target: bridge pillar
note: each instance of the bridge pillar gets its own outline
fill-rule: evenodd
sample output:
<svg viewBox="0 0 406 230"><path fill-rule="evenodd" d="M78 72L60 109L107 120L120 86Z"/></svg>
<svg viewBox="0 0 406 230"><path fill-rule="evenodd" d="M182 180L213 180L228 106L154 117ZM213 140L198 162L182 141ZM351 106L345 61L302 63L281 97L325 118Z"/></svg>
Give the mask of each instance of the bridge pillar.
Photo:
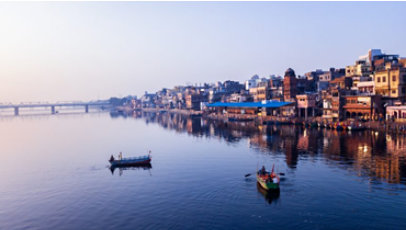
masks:
<svg viewBox="0 0 406 230"><path fill-rule="evenodd" d="M85 113L88 113L89 111L89 105L85 105Z"/></svg>
<svg viewBox="0 0 406 230"><path fill-rule="evenodd" d="M55 106L51 106L51 113L54 114L55 114Z"/></svg>
<svg viewBox="0 0 406 230"><path fill-rule="evenodd" d="M19 107L14 107L14 113L17 117L19 114Z"/></svg>

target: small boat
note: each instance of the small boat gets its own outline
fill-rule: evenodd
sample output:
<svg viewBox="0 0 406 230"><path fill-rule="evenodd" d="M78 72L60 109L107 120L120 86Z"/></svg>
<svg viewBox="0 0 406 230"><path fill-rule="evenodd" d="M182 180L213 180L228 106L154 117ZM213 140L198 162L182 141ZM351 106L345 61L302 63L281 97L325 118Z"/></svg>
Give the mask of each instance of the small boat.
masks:
<svg viewBox="0 0 406 230"><path fill-rule="evenodd" d="M136 157L128 158L122 158L122 154L120 152L119 156L121 156L117 160L112 156L109 161L112 167L125 166L136 166L149 165L151 161L151 157L150 153L152 152L149 152L149 154L145 156Z"/></svg>
<svg viewBox="0 0 406 230"><path fill-rule="evenodd" d="M344 129L343 125L339 122L337 122L333 125L333 129L336 129L334 130L340 131L344 130Z"/></svg>
<svg viewBox="0 0 406 230"><path fill-rule="evenodd" d="M348 126L348 130L353 131L362 131L366 129L366 127L361 125L362 124L352 124Z"/></svg>
<svg viewBox="0 0 406 230"><path fill-rule="evenodd" d="M264 166L262 169L257 172L257 181L261 186L263 189L268 190L279 190L279 186L280 180L279 176L277 176L277 174L273 172L271 173L267 171L265 171Z"/></svg>

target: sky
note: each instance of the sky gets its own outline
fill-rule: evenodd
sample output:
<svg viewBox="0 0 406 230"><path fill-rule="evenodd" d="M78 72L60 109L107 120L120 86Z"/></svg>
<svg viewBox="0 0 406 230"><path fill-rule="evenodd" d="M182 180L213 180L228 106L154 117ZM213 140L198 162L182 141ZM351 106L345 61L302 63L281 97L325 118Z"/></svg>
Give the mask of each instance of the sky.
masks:
<svg viewBox="0 0 406 230"><path fill-rule="evenodd" d="M353 64L358 57L372 48L379 48L388 53L406 56L406 2L123 2L37 2L13 3L0 2L0 103L39 102L50 102L80 100L85 101L132 95L141 96L145 91L154 92L162 88L171 88L177 85L196 84L230 80L245 81L255 74L265 78L271 74L282 75L287 68L293 68L298 75L317 69L338 68Z"/></svg>

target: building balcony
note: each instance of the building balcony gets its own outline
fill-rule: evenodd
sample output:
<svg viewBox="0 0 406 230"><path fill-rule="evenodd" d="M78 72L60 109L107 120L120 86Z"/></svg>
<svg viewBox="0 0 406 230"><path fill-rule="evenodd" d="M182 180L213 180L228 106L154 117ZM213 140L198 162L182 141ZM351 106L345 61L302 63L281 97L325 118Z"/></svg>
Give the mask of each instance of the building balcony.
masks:
<svg viewBox="0 0 406 230"><path fill-rule="evenodd" d="M355 104L347 104L343 106L343 109L371 109L372 107L371 105Z"/></svg>

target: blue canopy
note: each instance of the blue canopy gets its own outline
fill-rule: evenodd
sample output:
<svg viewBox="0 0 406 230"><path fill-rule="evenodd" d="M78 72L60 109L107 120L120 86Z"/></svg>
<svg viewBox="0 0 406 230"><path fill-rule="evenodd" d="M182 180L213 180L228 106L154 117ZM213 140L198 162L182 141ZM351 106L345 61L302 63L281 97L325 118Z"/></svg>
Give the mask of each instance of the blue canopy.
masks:
<svg viewBox="0 0 406 230"><path fill-rule="evenodd" d="M206 105L209 107L229 107L248 108L257 108L261 107L268 108L277 108L288 105L292 104L294 102L289 102L271 101L267 101L263 102L217 102Z"/></svg>

